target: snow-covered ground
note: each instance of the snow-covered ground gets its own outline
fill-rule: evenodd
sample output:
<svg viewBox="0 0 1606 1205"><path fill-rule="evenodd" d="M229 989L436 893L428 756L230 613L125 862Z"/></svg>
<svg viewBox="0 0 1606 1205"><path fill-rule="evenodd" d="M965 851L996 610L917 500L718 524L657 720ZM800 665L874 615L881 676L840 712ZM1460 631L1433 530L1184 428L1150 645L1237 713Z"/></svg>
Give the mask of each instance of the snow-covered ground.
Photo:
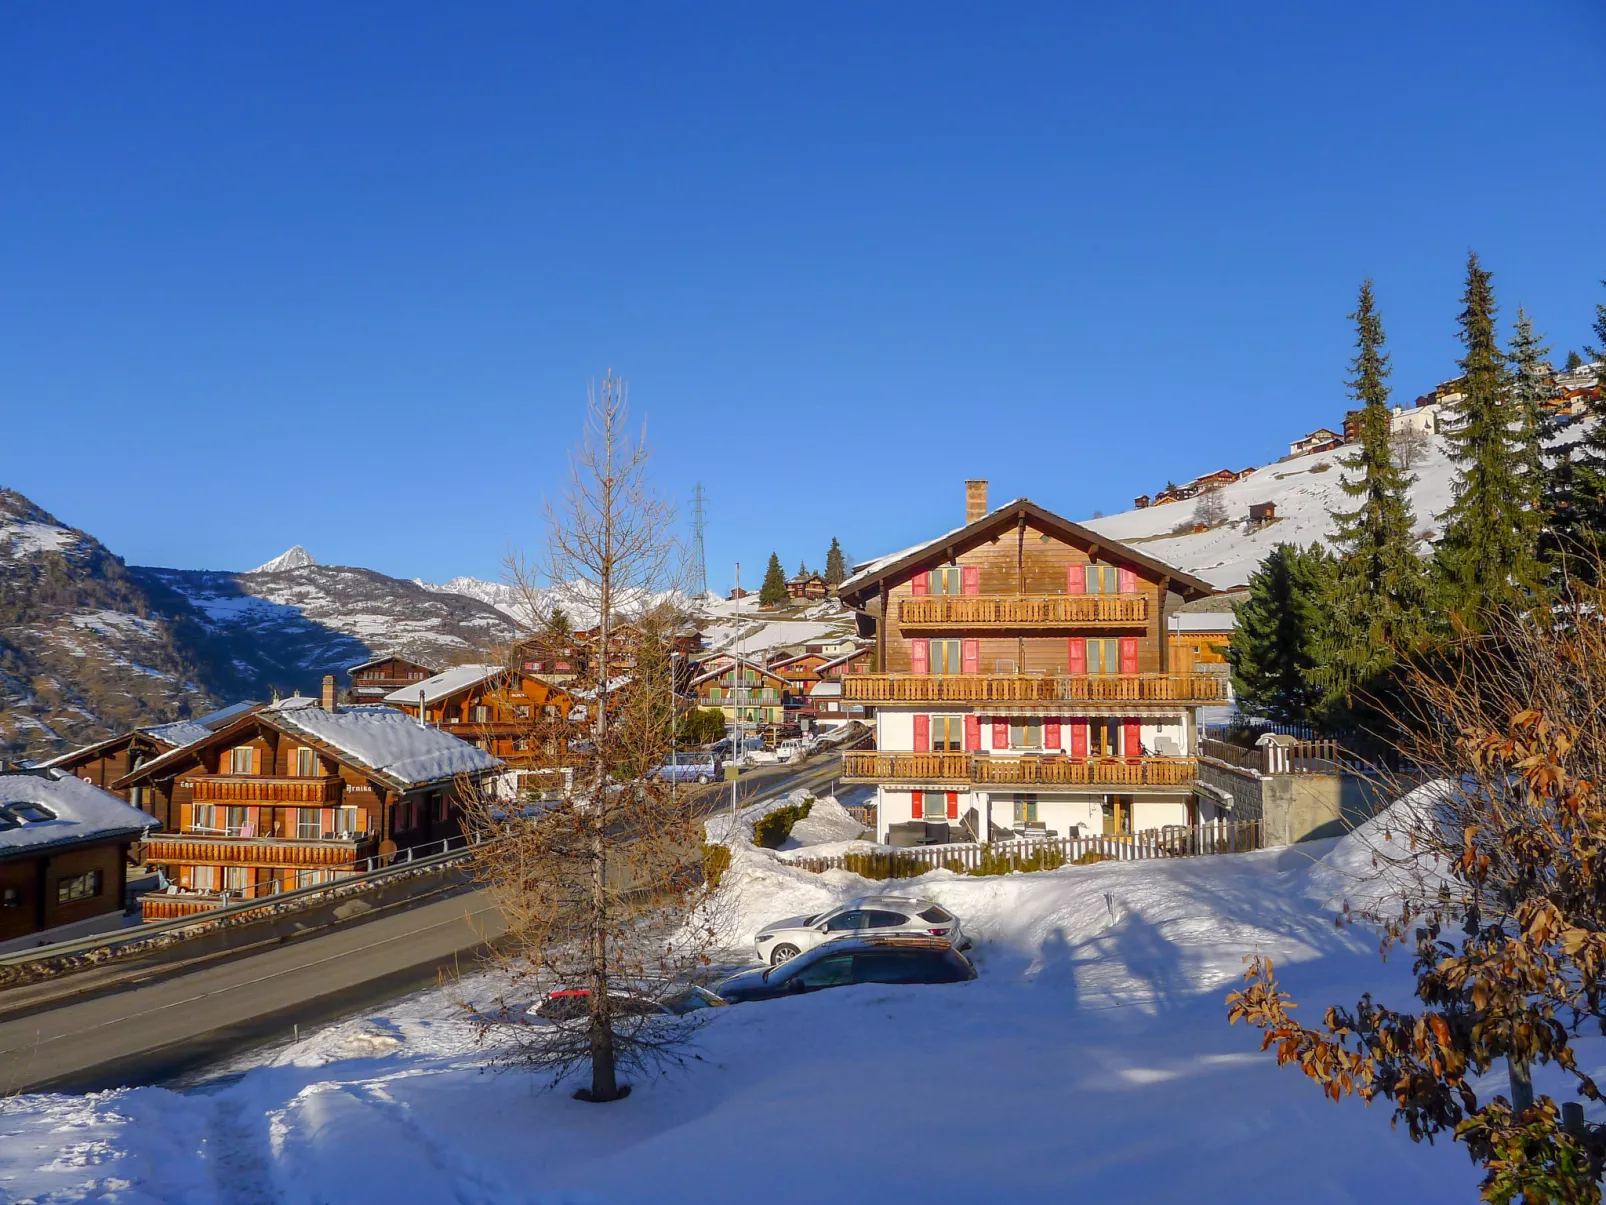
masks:
<svg viewBox="0 0 1606 1205"><path fill-rule="evenodd" d="M1307 1011L1372 990L1393 1003L1407 1003L1406 959L1381 963L1363 931L1333 927L1332 906L1372 865L1365 833L1293 849L1223 857L1076 867L1040 874L968 879L940 871L894 887L934 898L959 913L976 939L977 982L943 987L864 986L709 1012L690 1063L611 1106L584 1105L522 1073L490 1074L454 999L487 990L483 982L423 993L280 1048L228 1083L184 1093L149 1087L85 1097L22 1096L0 1110L0 1198L43 1202L310 1202L665 1203L742 1196L770 1202L1128 1200L1151 1202L1457 1202L1475 1199L1476 1170L1457 1145L1417 1146L1391 1128L1385 1109L1327 1103L1311 1083L1258 1052L1258 1035L1226 1024L1223 999L1251 953L1270 954ZM728 874L731 938L741 941L764 920L828 905L874 887L844 872L812 876L739 841ZM793 840L837 842L849 835L839 808L823 800Z"/></svg>

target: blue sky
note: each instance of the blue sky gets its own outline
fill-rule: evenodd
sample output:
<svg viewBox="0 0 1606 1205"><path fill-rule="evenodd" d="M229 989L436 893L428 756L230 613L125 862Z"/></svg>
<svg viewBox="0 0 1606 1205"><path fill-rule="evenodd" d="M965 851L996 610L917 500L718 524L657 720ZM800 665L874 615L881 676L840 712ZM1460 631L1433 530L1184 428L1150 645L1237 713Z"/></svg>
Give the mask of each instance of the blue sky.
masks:
<svg viewBox="0 0 1606 1205"><path fill-rule="evenodd" d="M995 501L1023 493L1074 518L1127 508L1133 495L1219 467L1266 463L1302 432L1340 419L1353 299L1362 275L1374 276L1404 402L1453 373L1456 304L1469 248L1491 267L1506 320L1523 303L1559 351L1583 345L1606 271L1606 160L1600 146L1606 10L1591 0L1397 5L1347 4L330 5L7 5L0 8L0 479L136 563L243 569L300 542L321 559L408 576L495 575L509 545L533 550L580 425L586 382L610 366L625 375L656 450L656 478L683 503L704 482L710 584L756 573L771 550L818 565L833 534L858 558L905 545L962 519L962 478L990 477Z"/></svg>

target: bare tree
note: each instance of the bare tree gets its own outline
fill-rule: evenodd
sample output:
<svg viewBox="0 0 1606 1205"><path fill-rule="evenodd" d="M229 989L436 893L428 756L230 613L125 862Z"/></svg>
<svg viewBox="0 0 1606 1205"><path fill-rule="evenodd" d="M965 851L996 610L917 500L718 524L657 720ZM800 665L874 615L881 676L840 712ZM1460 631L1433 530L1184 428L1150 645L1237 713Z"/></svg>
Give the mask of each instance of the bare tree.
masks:
<svg viewBox="0 0 1606 1205"><path fill-rule="evenodd" d="M628 431L626 385L610 372L589 394L583 441L571 457L569 480L561 500L547 506L547 553L536 565L510 556L507 571L536 616L555 585L596 610L598 631L567 690L578 706L533 714L523 748L547 769L514 797L487 794L474 803L475 819L494 839L480 846L479 871L507 918L507 936L495 958L509 985L495 1008L478 1010L483 1037L511 1038L509 1060L552 1073L554 1083L584 1065L590 1068L589 1100L610 1101L621 1096L620 1068L653 1069L676 1055L691 1031L689 1020L661 1012L669 997L684 992L684 977L702 963L713 932L690 921L703 897L695 794L655 781L651 771L667 757L675 714L670 640L682 619L672 603L678 562L672 508L648 482L649 449ZM614 634L624 611L649 605L628 628L634 665L628 674L614 673ZM532 1017L530 997L545 999L544 1016Z"/></svg>
<svg viewBox="0 0 1606 1205"><path fill-rule="evenodd" d="M1392 432L1390 439L1391 458L1395 467L1403 472L1408 472L1424 459L1428 451L1429 437L1425 431L1413 425L1407 424Z"/></svg>
<svg viewBox="0 0 1606 1205"><path fill-rule="evenodd" d="M1192 521L1195 526L1213 527L1225 522L1228 516L1227 505L1218 487L1205 490L1198 495Z"/></svg>

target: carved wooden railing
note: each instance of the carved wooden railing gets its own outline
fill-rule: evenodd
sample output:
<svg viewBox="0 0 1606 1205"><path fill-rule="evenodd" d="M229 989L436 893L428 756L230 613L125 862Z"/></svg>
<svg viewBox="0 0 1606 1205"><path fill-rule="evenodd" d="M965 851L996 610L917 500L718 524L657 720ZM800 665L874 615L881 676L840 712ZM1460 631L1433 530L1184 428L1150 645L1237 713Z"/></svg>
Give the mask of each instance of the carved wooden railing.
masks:
<svg viewBox="0 0 1606 1205"><path fill-rule="evenodd" d="M964 628L997 629L1032 627L1056 627L1143 626L1149 619L1149 598L1143 595L1052 595L986 596L930 596L900 600L898 614L900 628Z"/></svg>
<svg viewBox="0 0 1606 1205"><path fill-rule="evenodd" d="M341 840L337 838L296 840L282 839L174 835L153 837L147 840L145 850L147 861L160 864L241 865L291 867L348 867L374 852L371 838Z"/></svg>
<svg viewBox="0 0 1606 1205"><path fill-rule="evenodd" d="M1059 702L1092 703L1164 702L1186 704L1208 704L1227 700L1227 680L1224 676L1195 674L1077 675L1040 676L983 674L934 675L898 674L864 674L842 678L844 699L862 702L1047 703Z"/></svg>
<svg viewBox="0 0 1606 1205"><path fill-rule="evenodd" d="M1196 777L1196 759L1190 757L1086 758L1029 755L1011 756L959 753L865 751L844 753L842 775L844 781L939 783L970 783L980 786L1005 785L1047 785L1113 787L1188 787Z"/></svg>
<svg viewBox="0 0 1606 1205"><path fill-rule="evenodd" d="M960 752L890 752L864 751L843 753L842 777L846 780L881 781L909 780L923 782L967 782L970 777L971 754Z"/></svg>
<svg viewBox="0 0 1606 1205"><path fill-rule="evenodd" d="M299 804L320 805L336 803L341 799L342 780L337 776L311 778L219 775L192 778L193 798L197 803L257 804Z"/></svg>

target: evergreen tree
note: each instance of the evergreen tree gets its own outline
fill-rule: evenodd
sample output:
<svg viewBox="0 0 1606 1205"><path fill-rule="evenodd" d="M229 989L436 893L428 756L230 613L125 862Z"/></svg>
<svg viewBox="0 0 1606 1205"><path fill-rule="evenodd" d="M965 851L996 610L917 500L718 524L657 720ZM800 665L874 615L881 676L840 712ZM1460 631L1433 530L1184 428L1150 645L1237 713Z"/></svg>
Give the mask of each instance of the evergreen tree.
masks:
<svg viewBox="0 0 1606 1205"><path fill-rule="evenodd" d="M808 575L808 570L805 561L800 561L800 566L797 575L800 578L806 578Z"/></svg>
<svg viewBox="0 0 1606 1205"><path fill-rule="evenodd" d="M784 602L787 598L786 578L777 554L772 552L760 590L760 605L771 606Z"/></svg>
<svg viewBox="0 0 1606 1205"><path fill-rule="evenodd" d="M1572 371L1583 366L1584 362L1576 350L1569 350L1564 367L1564 371Z"/></svg>
<svg viewBox="0 0 1606 1205"><path fill-rule="evenodd" d="M1442 606L1470 627L1481 628L1482 618L1503 604L1518 602L1537 579L1535 518L1525 507L1518 445L1512 433L1512 412L1505 396L1509 379L1495 333L1495 304L1490 276L1474 254L1469 256L1464 309L1458 320L1465 353L1459 363L1463 373L1462 394L1443 432L1459 468L1450 508L1444 513L1445 529L1435 555L1435 573Z"/></svg>
<svg viewBox="0 0 1606 1205"><path fill-rule="evenodd" d="M1325 635L1325 618L1321 604L1332 578L1332 562L1318 546L1305 551L1286 543L1276 547L1249 578L1249 598L1235 608L1237 623L1226 655L1232 669L1232 681L1241 710L1279 722L1298 724L1311 722L1322 702L1322 692L1315 679Z"/></svg>
<svg viewBox="0 0 1606 1205"><path fill-rule="evenodd" d="M827 584L834 587L839 585L847 577L845 558L837 538L833 537L825 561L824 577Z"/></svg>
<svg viewBox="0 0 1606 1205"><path fill-rule="evenodd" d="M1548 352L1526 312L1520 307L1507 357L1510 375L1511 430L1516 444L1519 479L1527 523L1524 531L1533 544L1535 558L1542 571L1549 543L1547 515L1553 485L1542 442L1550 420L1546 404L1556 393Z"/></svg>
<svg viewBox="0 0 1606 1205"><path fill-rule="evenodd" d="M1340 484L1346 495L1359 501L1355 510L1335 513L1336 530L1332 543L1337 563L1326 654L1319 676L1327 694L1329 708L1347 708L1356 691L1365 689L1420 637L1426 605L1426 579L1418 556L1407 492L1411 480L1397 466L1392 452L1387 379L1390 371L1384 330L1375 306L1371 280L1362 283L1356 310L1350 317L1356 324L1356 354L1352 361L1348 392L1360 405L1360 429L1356 453L1339 461L1346 473Z"/></svg>
<svg viewBox="0 0 1606 1205"><path fill-rule="evenodd" d="M1606 420L1596 411L1570 455L1563 449L1555 467L1551 521L1552 537L1563 560L1563 570L1570 576L1593 583L1599 562L1606 553ZM1606 360L1606 304L1597 303L1593 330L1599 342L1596 347L1585 349L1591 360Z"/></svg>

